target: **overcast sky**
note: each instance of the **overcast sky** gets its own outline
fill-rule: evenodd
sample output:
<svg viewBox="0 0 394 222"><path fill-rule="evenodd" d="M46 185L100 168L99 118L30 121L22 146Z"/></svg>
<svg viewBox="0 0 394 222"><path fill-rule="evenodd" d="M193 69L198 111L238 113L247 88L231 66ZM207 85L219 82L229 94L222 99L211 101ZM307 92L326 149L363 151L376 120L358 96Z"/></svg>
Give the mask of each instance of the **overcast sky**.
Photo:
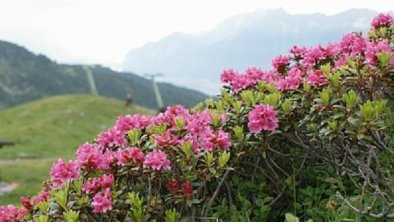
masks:
<svg viewBox="0 0 394 222"><path fill-rule="evenodd" d="M331 15L341 12L350 8L367 8L383 12L394 8L394 0L291 0L285 1L279 0L130 0L0 0L0 40L7 40L24 46L36 53L42 53L59 62L72 63L99 63L115 68L120 64L128 51L133 48L139 47L150 41L157 41L165 36L177 31L189 33L197 33L207 31L213 28L226 18L239 14L258 10L276 8L280 7L291 13L311 13L318 12Z"/></svg>

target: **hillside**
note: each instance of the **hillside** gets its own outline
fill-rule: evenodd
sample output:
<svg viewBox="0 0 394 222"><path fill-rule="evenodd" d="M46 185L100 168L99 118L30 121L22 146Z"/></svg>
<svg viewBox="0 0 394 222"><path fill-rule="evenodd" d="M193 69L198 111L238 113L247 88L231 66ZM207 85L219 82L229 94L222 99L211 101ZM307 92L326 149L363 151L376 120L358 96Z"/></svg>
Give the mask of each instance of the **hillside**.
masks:
<svg viewBox="0 0 394 222"><path fill-rule="evenodd" d="M99 132L105 130L116 121L117 116L131 113L153 113L153 111L148 109L136 106L127 109L121 101L103 97L99 97L87 95L67 95L52 97L28 103L18 106L0 111L0 138L7 139L17 142L15 146L0 149L0 159L27 158L49 158L68 157L74 154L75 149L84 142L92 140Z"/></svg>
<svg viewBox="0 0 394 222"><path fill-rule="evenodd" d="M59 64L42 55L36 55L24 48L9 42L0 41L0 108L14 106L22 103L49 96L64 94L71 94L86 93L90 92L86 72L83 65L69 65ZM153 93L152 84L150 80L138 76L134 74L125 72L121 73L101 66L96 66L92 69L99 95L117 98L123 100L128 93L132 93L135 103L147 107L155 109L157 108L155 97ZM161 82L159 86L165 105L176 104L182 104L189 107L205 99L206 95L196 91Z"/></svg>
<svg viewBox="0 0 394 222"><path fill-rule="evenodd" d="M134 72L162 72L166 74L166 81L176 82L188 87L201 90L204 92L214 94L219 90L219 75L224 69L231 68L242 70L254 66L269 68L273 57L280 54L287 54L288 49L295 45L313 46L317 44L322 44L339 40L349 30L366 32L373 17L377 12L365 9L354 9L330 16L319 14L290 14L280 8L273 10L262 10L251 13L242 14L228 19L224 21L211 31L197 35L181 33L175 33L157 42L147 44L140 48L130 50L123 63L123 69Z"/></svg>

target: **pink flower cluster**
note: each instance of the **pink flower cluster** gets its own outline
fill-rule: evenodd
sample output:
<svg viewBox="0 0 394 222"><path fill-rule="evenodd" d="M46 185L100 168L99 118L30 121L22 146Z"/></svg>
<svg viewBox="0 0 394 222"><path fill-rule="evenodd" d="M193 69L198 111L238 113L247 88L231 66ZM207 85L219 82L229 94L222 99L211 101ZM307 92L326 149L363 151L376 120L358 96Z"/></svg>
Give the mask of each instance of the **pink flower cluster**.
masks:
<svg viewBox="0 0 394 222"><path fill-rule="evenodd" d="M290 64L290 58L291 57L287 56L280 55L276 57L272 60L272 66L279 72L285 68Z"/></svg>
<svg viewBox="0 0 394 222"><path fill-rule="evenodd" d="M303 73L300 69L296 67L292 67L288 72L288 75L276 82L276 88L281 91L293 90L298 89L303 79Z"/></svg>
<svg viewBox="0 0 394 222"><path fill-rule="evenodd" d="M181 141L179 137L179 136L173 134L172 131L173 130L167 130L167 131L160 135L157 135L156 134L155 139L156 144L160 147L168 147L173 146L180 143Z"/></svg>
<svg viewBox="0 0 394 222"><path fill-rule="evenodd" d="M307 83L313 86L322 86L328 84L328 81L326 77L321 70L314 70L316 71L311 71L307 77Z"/></svg>
<svg viewBox="0 0 394 222"><path fill-rule="evenodd" d="M170 170L171 168L171 163L168 159L166 153L160 150L153 150L153 151L147 154L143 163L144 168L150 168L154 170L159 170L163 169L166 170Z"/></svg>
<svg viewBox="0 0 394 222"><path fill-rule="evenodd" d="M370 64L372 65L376 65L378 61L378 55L383 52L388 53L391 57L391 64L393 64L394 66L394 52L387 40L383 40L385 41L380 41L377 43L372 42L368 42L367 45L365 52L366 61Z"/></svg>
<svg viewBox="0 0 394 222"><path fill-rule="evenodd" d="M279 127L278 122L277 115L278 115L276 110L272 106L268 105L256 105L256 106L253 110L249 112L248 117L248 126L249 130L253 133L259 133L263 130L273 132Z"/></svg>
<svg viewBox="0 0 394 222"><path fill-rule="evenodd" d="M0 222L12 222L17 220L21 220L28 212L29 211L25 208L23 208L19 209L12 205L9 205L5 206L0 206Z"/></svg>
<svg viewBox="0 0 394 222"><path fill-rule="evenodd" d="M294 46L289 50L290 54L292 54L294 59L297 60L301 59L303 57L307 50L305 47Z"/></svg>
<svg viewBox="0 0 394 222"><path fill-rule="evenodd" d="M372 20L371 25L372 27L377 28L384 26L388 26L387 27L393 24L394 23L394 19L391 15L387 14L380 13L379 15Z"/></svg>
<svg viewBox="0 0 394 222"><path fill-rule="evenodd" d="M88 143L86 143L81 146L80 146L76 152L78 166L82 168L107 170L110 168L110 164L115 161L114 160L114 154L110 151L104 151L104 152L96 146L93 145Z"/></svg>
<svg viewBox="0 0 394 222"><path fill-rule="evenodd" d="M142 129L146 127L150 124L150 120L149 117L139 114L135 114L137 115L133 115L119 116L116 123L116 128L122 132L126 132L131 129Z"/></svg>
<svg viewBox="0 0 394 222"><path fill-rule="evenodd" d="M241 90L246 89L254 85L261 80L264 74L261 69L255 68L249 68L243 74L239 74L239 73L232 69L226 70L221 74L221 81L224 83L228 83L231 87L234 92L237 92Z"/></svg>
<svg viewBox="0 0 394 222"><path fill-rule="evenodd" d="M112 197L112 193L109 188L106 188L103 192L97 193L93 198L91 205L93 208L93 212L96 213L105 213L111 210L112 210L112 200L111 195Z"/></svg>
<svg viewBox="0 0 394 222"><path fill-rule="evenodd" d="M51 169L50 173L51 177L51 181L54 187L60 187L64 182L71 181L79 177L79 168L76 162L77 161L70 161L67 163L63 161L65 160L59 159L58 161L54 163Z"/></svg>
<svg viewBox="0 0 394 222"><path fill-rule="evenodd" d="M233 92L237 93L243 90L254 87L258 82L263 81L267 83L273 84L279 91L296 90L304 80L309 84L316 87L320 87L329 83L326 76L319 70L321 65L327 64L334 64L333 71L343 66L348 60L354 57L361 57L357 60L364 59L367 66L377 66L379 54L383 52L388 53L391 65L394 65L394 52L387 40L382 40L375 42L367 39L359 34L351 33L343 36L342 40L337 43L330 43L325 46L318 45L318 46L311 48L293 46L290 50L290 56L282 55L278 56L272 60L273 71L263 71L256 68L248 69L243 73L239 73L233 69L225 70L221 75L221 80L223 84L228 84ZM372 22L372 27L388 26L394 24L394 18L390 15L379 14Z"/></svg>
<svg viewBox="0 0 394 222"><path fill-rule="evenodd" d="M100 134L98 139L97 142L101 147L107 147L105 148L116 147L122 147L126 146L127 142L124 131L121 130L116 126L109 129L109 130ZM123 123L124 123L124 121L120 122Z"/></svg>
<svg viewBox="0 0 394 222"><path fill-rule="evenodd" d="M30 210L34 207L33 206L37 205L37 204L47 200L49 196L49 192L44 190L37 195L33 197L22 197L20 200L20 201L22 205L25 209Z"/></svg>
<svg viewBox="0 0 394 222"><path fill-rule="evenodd" d="M339 44L340 49L342 53L346 55L355 56L359 55L365 51L367 46L367 39L366 39L362 36L354 33L350 33L345 35L344 35L341 42Z"/></svg>
<svg viewBox="0 0 394 222"><path fill-rule="evenodd" d="M225 132L221 130L217 131L216 132L211 129L205 130L202 136L202 149L210 152L214 150L215 147L227 150L230 148L231 144L231 139L229 133Z"/></svg>
<svg viewBox="0 0 394 222"><path fill-rule="evenodd" d="M144 159L144 154L139 148L135 147L128 147L130 148L123 149L118 151L117 155L118 163L119 165L124 166L128 164L135 164L139 165L143 163Z"/></svg>
<svg viewBox="0 0 394 222"><path fill-rule="evenodd" d="M91 193L95 193L99 190L101 189L110 188L112 185L114 181L114 176L111 174L105 174L101 176L96 178L94 178L89 180L83 184L82 191L83 191L88 194Z"/></svg>

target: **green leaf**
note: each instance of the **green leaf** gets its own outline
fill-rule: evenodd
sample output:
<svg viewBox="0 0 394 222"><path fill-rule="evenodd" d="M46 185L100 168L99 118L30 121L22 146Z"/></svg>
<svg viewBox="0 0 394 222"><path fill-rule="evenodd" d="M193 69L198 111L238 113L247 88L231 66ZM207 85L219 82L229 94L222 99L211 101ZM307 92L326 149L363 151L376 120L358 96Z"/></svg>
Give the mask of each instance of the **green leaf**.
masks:
<svg viewBox="0 0 394 222"><path fill-rule="evenodd" d="M140 129L133 129L134 130L130 130L128 133L128 137L130 141L131 144L137 144L139 141L141 137L142 133Z"/></svg>
<svg viewBox="0 0 394 222"><path fill-rule="evenodd" d="M377 56L379 63L382 67L385 67L390 64L391 56L389 53L385 52L382 52L377 55Z"/></svg>
<svg viewBox="0 0 394 222"><path fill-rule="evenodd" d="M170 210L166 210L165 213L165 222L176 222L177 220L177 212L175 208L174 208Z"/></svg>
<svg viewBox="0 0 394 222"><path fill-rule="evenodd" d="M79 211L75 211L72 210L68 211L63 213L63 214L66 222L78 222L79 220Z"/></svg>
<svg viewBox="0 0 394 222"><path fill-rule="evenodd" d="M281 107L285 114L289 114L292 110L292 101L291 103L290 99L284 99L286 100L282 103Z"/></svg>
<svg viewBox="0 0 394 222"><path fill-rule="evenodd" d="M143 199L139 197L139 195L138 194L134 192L130 192L129 194L128 192L128 198L131 204L131 208L130 206L131 212L131 216L134 222L142 222L144 218L143 203Z"/></svg>
<svg viewBox="0 0 394 222"><path fill-rule="evenodd" d="M49 217L46 215L41 215L34 221L37 222L48 222L49 221Z"/></svg>
<svg viewBox="0 0 394 222"><path fill-rule="evenodd" d="M286 222L299 222L299 218L298 218L292 214L291 213L287 213L285 214Z"/></svg>
<svg viewBox="0 0 394 222"><path fill-rule="evenodd" d="M190 158L193 153L192 146L191 142L185 142L187 143L183 143L181 146L181 149L184 154L185 154L186 158L186 159L190 159Z"/></svg>
<svg viewBox="0 0 394 222"><path fill-rule="evenodd" d="M219 167L222 168L225 166L230 158L230 153L225 151L226 152L221 153L219 157Z"/></svg>

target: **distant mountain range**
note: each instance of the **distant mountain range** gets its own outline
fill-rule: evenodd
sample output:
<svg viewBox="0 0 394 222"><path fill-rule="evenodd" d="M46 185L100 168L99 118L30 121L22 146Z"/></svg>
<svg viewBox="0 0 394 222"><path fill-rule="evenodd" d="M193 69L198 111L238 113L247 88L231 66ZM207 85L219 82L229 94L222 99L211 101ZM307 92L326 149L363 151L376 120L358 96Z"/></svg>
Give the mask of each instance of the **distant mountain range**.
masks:
<svg viewBox="0 0 394 222"><path fill-rule="evenodd" d="M219 75L224 69L231 68L242 70L252 66L270 68L271 60L274 56L287 53L289 48L295 45L313 46L339 40L343 34L354 31L367 32L372 19L378 12L364 9L353 9L331 16L320 14L290 14L281 9L272 10L258 11L254 13L244 14L227 19L211 31L198 35L192 35L181 33L175 33L155 43L149 43L142 47L130 51L125 58L122 69L139 73L151 73L160 72L166 75L165 80L213 94L219 92Z"/></svg>
<svg viewBox="0 0 394 222"><path fill-rule="evenodd" d="M29 101L53 95L66 94L89 93L90 89L85 68L81 65L69 65L59 64L42 55L36 55L24 48L9 42L0 41L0 108L12 106ZM151 81L131 73L123 72L117 72L101 66L93 66L92 71L96 84L99 95L103 96L112 97L124 100L127 94L131 93L136 104L155 109L157 108L155 97L152 87ZM158 84L165 105L176 104L181 104L190 107L203 100L208 96L197 91L184 88L165 83Z"/></svg>

